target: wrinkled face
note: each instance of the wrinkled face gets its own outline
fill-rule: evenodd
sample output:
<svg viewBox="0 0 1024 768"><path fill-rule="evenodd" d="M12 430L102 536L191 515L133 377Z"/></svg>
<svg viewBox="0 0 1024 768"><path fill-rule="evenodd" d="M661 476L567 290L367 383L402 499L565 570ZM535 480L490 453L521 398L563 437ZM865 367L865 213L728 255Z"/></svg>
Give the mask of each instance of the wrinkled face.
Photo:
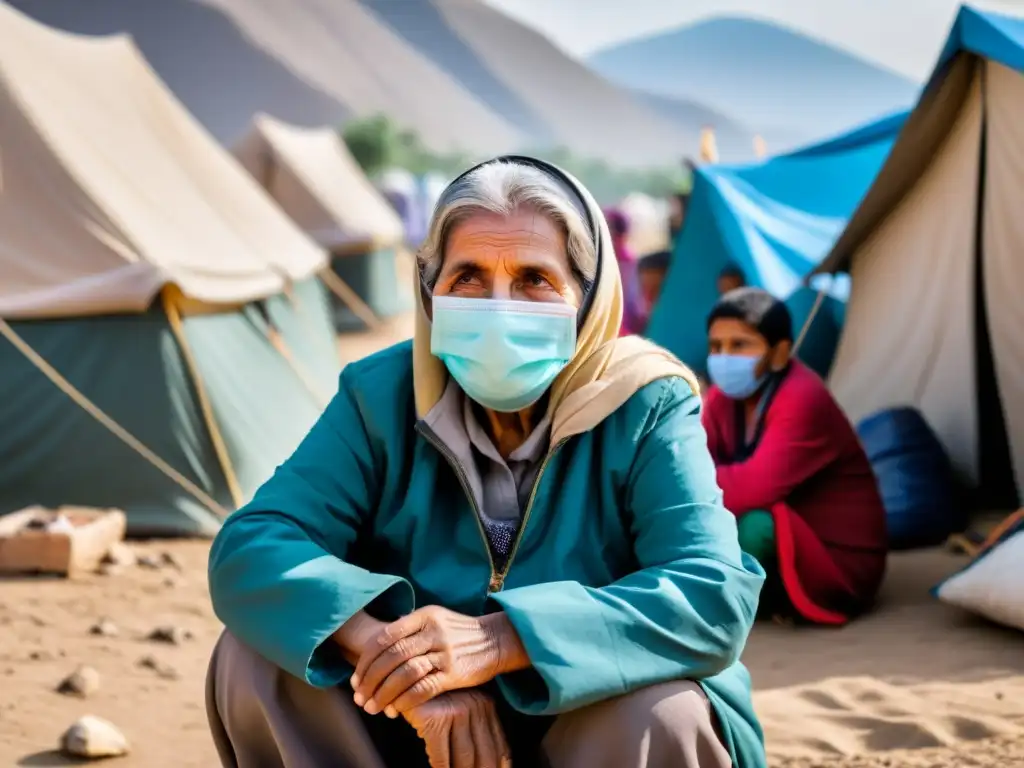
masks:
<svg viewBox="0 0 1024 768"><path fill-rule="evenodd" d="M722 354L756 358L762 361L755 372L759 376L768 370L781 370L788 360L790 346L788 342L780 343L774 348L770 347L766 339L754 328L741 320L732 318L718 318L712 324L709 330L709 354Z"/></svg>
<svg viewBox="0 0 1024 768"><path fill-rule="evenodd" d="M565 234L553 221L532 211L522 210L508 216L483 212L473 214L453 227L446 241L443 265L434 289L434 295L473 298L488 298L523 301L567 303L579 309L582 299L582 293L570 267Z"/></svg>

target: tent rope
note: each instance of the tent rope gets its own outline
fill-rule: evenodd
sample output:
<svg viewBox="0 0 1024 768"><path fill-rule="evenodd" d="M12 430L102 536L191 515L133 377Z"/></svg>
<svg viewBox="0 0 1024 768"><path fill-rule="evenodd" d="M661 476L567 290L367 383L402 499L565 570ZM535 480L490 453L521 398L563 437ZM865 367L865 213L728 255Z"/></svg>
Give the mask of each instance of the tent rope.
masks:
<svg viewBox="0 0 1024 768"><path fill-rule="evenodd" d="M324 391L316 384L306 368L296 359L290 348L284 340L279 331L269 325L265 333L270 344L297 376L301 381L303 385L321 408L326 407L331 398L325 395Z"/></svg>
<svg viewBox="0 0 1024 768"><path fill-rule="evenodd" d="M376 314L358 295L347 283L328 267L321 271L319 275L327 287L369 328L373 330L379 329L382 324L380 319Z"/></svg>
<svg viewBox="0 0 1024 768"><path fill-rule="evenodd" d="M823 287L818 292L813 305L793 345L791 354L795 356L806 337L811 325L823 303L827 293L827 287Z"/></svg>
<svg viewBox="0 0 1024 768"><path fill-rule="evenodd" d="M65 378L27 343L4 319L0 317L0 333L24 356L60 390L110 432L171 480L205 506L219 518L225 518L231 513L203 490L161 458L119 424Z"/></svg>

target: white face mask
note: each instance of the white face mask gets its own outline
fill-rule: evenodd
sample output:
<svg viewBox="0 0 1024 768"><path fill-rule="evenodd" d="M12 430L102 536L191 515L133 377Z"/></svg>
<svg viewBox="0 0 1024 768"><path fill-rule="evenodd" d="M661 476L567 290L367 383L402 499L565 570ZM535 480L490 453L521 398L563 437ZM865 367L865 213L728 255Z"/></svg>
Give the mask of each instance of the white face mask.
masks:
<svg viewBox="0 0 1024 768"><path fill-rule="evenodd" d="M528 407L540 399L575 353L577 309L562 302L538 302L435 296L432 301L431 353L444 362L449 372L468 396L481 405L494 411L513 412Z"/></svg>

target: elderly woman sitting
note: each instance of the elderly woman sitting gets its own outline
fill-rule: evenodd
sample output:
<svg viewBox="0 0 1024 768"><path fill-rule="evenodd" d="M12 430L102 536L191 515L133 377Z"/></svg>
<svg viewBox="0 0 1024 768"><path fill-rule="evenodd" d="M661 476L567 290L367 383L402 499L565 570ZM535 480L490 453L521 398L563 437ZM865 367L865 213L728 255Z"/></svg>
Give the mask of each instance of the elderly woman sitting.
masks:
<svg viewBox="0 0 1024 768"><path fill-rule="evenodd" d="M760 729L751 708L749 677L738 660L752 622L764 573L739 547L735 519L723 506L699 416L700 402L688 372L665 352L637 338L617 338L623 299L607 227L590 194L558 169L528 158L502 158L476 167L452 183L439 200L420 259L421 311L414 339L346 367L336 397L299 447L249 503L227 521L210 554L210 585L215 609L227 628L215 651L208 680L208 711L218 751L225 766L455 766L551 765L555 768L641 767L756 768L765 764Z"/></svg>

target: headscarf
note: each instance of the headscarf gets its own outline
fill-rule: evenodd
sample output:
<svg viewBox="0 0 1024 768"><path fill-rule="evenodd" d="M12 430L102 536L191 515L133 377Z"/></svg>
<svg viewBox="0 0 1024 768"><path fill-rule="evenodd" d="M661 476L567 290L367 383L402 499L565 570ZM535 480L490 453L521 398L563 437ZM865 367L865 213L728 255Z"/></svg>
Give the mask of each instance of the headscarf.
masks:
<svg viewBox="0 0 1024 768"><path fill-rule="evenodd" d="M708 316L707 325L708 331L715 320L726 318L740 320L753 328L764 337L770 347L774 347L780 342L793 340L791 316L786 304L761 288L748 286L735 289L723 295L714 306Z"/></svg>
<svg viewBox="0 0 1024 768"><path fill-rule="evenodd" d="M575 355L549 389L548 409L552 416L551 447L571 436L590 431L620 407L641 388L654 381L668 377L684 377L695 394L699 392L697 382L690 370L667 351L636 336L619 338L623 304L622 286L613 252L611 235L600 209L588 191L571 175L555 166L533 158L518 156L503 156L487 162L517 162L540 169L567 191L574 206L584 213L594 236L597 254L597 274L595 284L585 297L580 309L581 319ZM431 329L419 276L416 275L417 318L413 344L415 404L418 416L423 418L441 398L447 382L447 371L443 363L430 352Z"/></svg>

